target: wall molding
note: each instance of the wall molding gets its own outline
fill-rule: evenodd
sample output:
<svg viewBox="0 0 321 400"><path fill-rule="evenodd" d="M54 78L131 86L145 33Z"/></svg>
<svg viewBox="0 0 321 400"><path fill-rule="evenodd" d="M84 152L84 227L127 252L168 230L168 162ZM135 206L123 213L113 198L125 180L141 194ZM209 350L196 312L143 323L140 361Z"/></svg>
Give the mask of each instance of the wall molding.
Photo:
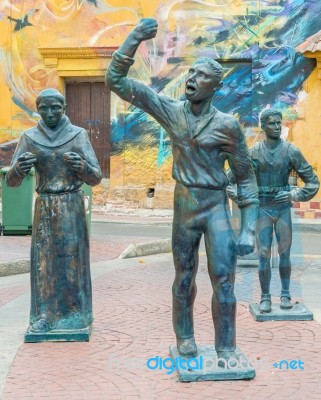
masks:
<svg viewBox="0 0 321 400"><path fill-rule="evenodd" d="M69 78L83 78L87 77L96 78L102 78L105 74L113 53L118 47L59 47L55 48L51 47L44 47L38 49L43 58L46 68L52 71L57 77L57 88L64 94L64 89L65 80Z"/></svg>
<svg viewBox="0 0 321 400"><path fill-rule="evenodd" d="M110 58L117 47L83 47L71 48L73 47L65 48L51 48L45 47L47 48L39 48L39 50L44 59L51 59L53 58L58 59L65 58L63 59L86 58L90 58L105 57Z"/></svg>

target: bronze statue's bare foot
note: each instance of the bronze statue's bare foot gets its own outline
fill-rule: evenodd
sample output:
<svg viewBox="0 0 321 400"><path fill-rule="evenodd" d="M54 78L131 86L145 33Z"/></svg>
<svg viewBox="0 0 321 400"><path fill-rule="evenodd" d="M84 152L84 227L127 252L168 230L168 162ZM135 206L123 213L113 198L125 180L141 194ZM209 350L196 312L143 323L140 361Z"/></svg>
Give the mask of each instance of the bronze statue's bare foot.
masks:
<svg viewBox="0 0 321 400"><path fill-rule="evenodd" d="M261 296L261 300L259 308L260 311L263 312L267 313L271 312L271 295L269 294L262 294Z"/></svg>
<svg viewBox="0 0 321 400"><path fill-rule="evenodd" d="M192 337L183 339L177 338L177 349L179 354L183 357L187 357L189 358L198 356L197 355L197 348L194 337L193 335Z"/></svg>
<svg viewBox="0 0 321 400"><path fill-rule="evenodd" d="M217 351L218 361L218 366L224 368L232 368L232 369L238 366L239 362L238 356L236 355L235 351Z"/></svg>
<svg viewBox="0 0 321 400"><path fill-rule="evenodd" d="M286 309L290 309L294 306L291 303L290 298L286 297L281 297L281 301L280 308L285 310Z"/></svg>

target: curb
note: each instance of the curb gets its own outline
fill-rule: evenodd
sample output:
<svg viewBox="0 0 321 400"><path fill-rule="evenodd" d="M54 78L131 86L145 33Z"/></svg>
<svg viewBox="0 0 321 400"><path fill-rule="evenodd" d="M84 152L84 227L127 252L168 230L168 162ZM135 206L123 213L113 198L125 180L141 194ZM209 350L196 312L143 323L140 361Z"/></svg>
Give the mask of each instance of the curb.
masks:
<svg viewBox="0 0 321 400"><path fill-rule="evenodd" d="M162 239L154 241L138 243L129 245L116 259L127 259L132 258L172 252L171 239ZM4 262L0 262L0 277L21 274L30 272L30 259L20 259L18 260ZM319 220L318 222L314 221L302 223L302 222L293 221L293 230L298 230L306 232L317 233L321 233L321 221ZM238 261L239 266L257 266L257 260L255 256L253 257L241 257ZM155 221L157 225L166 225L171 224L167 221ZM119 223L129 223L129 221L122 221ZM94 221L100 223L105 223L105 221ZM136 221L131 223L138 223Z"/></svg>
<svg viewBox="0 0 321 400"><path fill-rule="evenodd" d="M120 259L134 258L137 257L152 255L163 253L170 253L172 250L171 239L161 239L161 240L132 244L127 247L117 258Z"/></svg>
<svg viewBox="0 0 321 400"><path fill-rule="evenodd" d="M138 216L127 216L127 218L121 219L117 217L125 217L123 216L110 216L110 219L101 220L98 215L92 215L91 223L104 224L114 223L121 224L132 224L162 226L168 226L172 225L172 218L142 219L136 218ZM297 231L315 233L321 233L321 219L310 219L298 218L292 215L292 227L293 231Z"/></svg>
<svg viewBox="0 0 321 400"><path fill-rule="evenodd" d="M171 243L171 239L163 239L154 241L138 243L129 245L116 259L127 259L132 258L152 255L166 253L170 253L172 250ZM8 276L12 275L16 275L30 272L30 259L22 259L18 260L5 262L0 262L0 277Z"/></svg>
<svg viewBox="0 0 321 400"><path fill-rule="evenodd" d="M5 262L0 262L0 277L22 274L30 272L30 259L22 259L18 260Z"/></svg>
<svg viewBox="0 0 321 400"><path fill-rule="evenodd" d="M130 219L125 219L121 220L117 219L113 220L114 219L104 220L98 219L98 218L94 216L91 221L91 223L100 224L131 224L144 225L165 226L169 226L172 224L172 220L168 219L160 220L162 219L154 220L135 220L134 218Z"/></svg>
<svg viewBox="0 0 321 400"><path fill-rule="evenodd" d="M310 220L308 223L308 220L307 220L303 222L294 220L296 219L292 219L292 226L293 230L297 231L315 233L320 233L321 231L321 224L319 221L321 220Z"/></svg>

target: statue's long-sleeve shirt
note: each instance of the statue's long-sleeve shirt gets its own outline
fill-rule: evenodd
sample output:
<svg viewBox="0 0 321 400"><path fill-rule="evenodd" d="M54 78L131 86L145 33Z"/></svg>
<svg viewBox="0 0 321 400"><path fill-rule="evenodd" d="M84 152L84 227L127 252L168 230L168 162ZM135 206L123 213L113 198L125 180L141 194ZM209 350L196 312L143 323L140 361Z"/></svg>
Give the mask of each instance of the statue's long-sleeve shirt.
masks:
<svg viewBox="0 0 321 400"><path fill-rule="evenodd" d="M282 191L287 191L291 193L291 200L303 202L308 201L314 197L318 191L320 184L317 176L313 171L312 166L307 162L302 153L296 146L291 143L281 140L277 147L271 151L266 145L264 141L258 142L250 149L250 153L254 170L256 177L258 186L260 206L271 206L275 205L275 196ZM232 172L228 170L228 175L230 183L227 188L228 195L234 202L238 203L235 187L235 179ZM289 178L292 171L296 173L305 184L301 187L291 187L289 184ZM291 207L292 202L284 203L284 207Z"/></svg>
<svg viewBox="0 0 321 400"><path fill-rule="evenodd" d="M268 202L273 199L278 192L283 190L291 192L291 199L294 201L307 201L313 198L319 190L319 181L311 166L306 160L300 150L293 144L282 140L279 145L275 148L273 152L267 148L264 141L258 142L251 148L250 152L254 170L256 175L259 192L259 198L262 204ZM291 171L295 171L304 183L304 187L298 187L290 188L288 181Z"/></svg>
<svg viewBox="0 0 321 400"><path fill-rule="evenodd" d="M123 99L153 116L168 133L172 142L173 158L173 166L172 175L175 180L188 187L194 187L221 190L226 188L228 180L224 171L224 164L226 159L234 174L238 189L238 201L241 208L253 204L258 204L257 195L257 185L250 158L239 122L232 116L222 113L212 106L209 112L202 114L197 118L191 113L189 101L179 101L157 93L146 85L136 80L127 78L127 72L135 60L122 54L115 52L106 76L106 85Z"/></svg>

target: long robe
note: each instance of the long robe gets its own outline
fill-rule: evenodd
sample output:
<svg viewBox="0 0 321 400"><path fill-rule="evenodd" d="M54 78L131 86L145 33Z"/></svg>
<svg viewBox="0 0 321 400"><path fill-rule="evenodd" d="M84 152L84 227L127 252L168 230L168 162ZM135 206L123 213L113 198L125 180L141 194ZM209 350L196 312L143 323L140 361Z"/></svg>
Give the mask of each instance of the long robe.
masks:
<svg viewBox="0 0 321 400"><path fill-rule="evenodd" d="M36 200L32 234L31 253L31 300L30 327L39 320L45 320L51 330L73 330L88 327L92 322L92 296L89 255L89 242L84 203L81 187L84 182L92 186L96 185L101 181L102 175L98 162L85 129L71 125L68 117L64 116L55 129L48 128L43 121L39 121L37 126L26 131L22 134L13 158L11 168L6 177L8 186L19 186L24 176L17 170L16 165L19 156L26 152L31 152L36 156L37 162L35 166L37 182L36 190L38 195ZM77 152L86 162L86 167L83 174L75 173L64 160L65 152Z"/></svg>

